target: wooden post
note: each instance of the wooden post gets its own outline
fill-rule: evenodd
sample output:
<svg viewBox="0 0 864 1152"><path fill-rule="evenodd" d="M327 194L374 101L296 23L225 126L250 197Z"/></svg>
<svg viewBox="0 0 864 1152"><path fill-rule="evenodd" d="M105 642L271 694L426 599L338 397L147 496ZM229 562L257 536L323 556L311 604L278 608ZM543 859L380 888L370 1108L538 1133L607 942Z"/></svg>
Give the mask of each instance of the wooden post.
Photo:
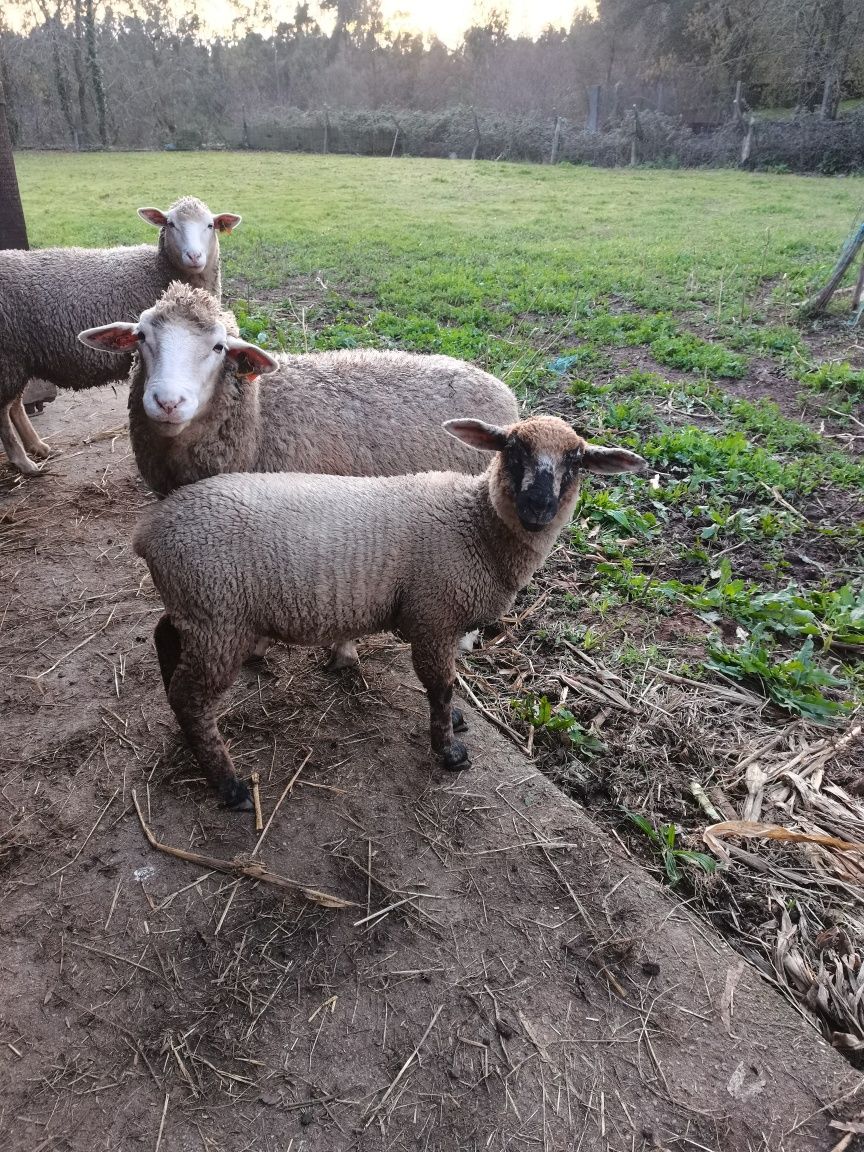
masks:
<svg viewBox="0 0 864 1152"><path fill-rule="evenodd" d="M631 145L630 166L635 167L638 163L638 141L641 136L641 128L637 106L633 105L632 109L633 115L633 128L631 138Z"/></svg>
<svg viewBox="0 0 864 1152"><path fill-rule="evenodd" d="M474 141L471 154L471 161L475 160L481 141L481 136L477 114L475 109L472 107L472 111L474 130Z"/></svg>
<svg viewBox="0 0 864 1152"><path fill-rule="evenodd" d="M16 174L11 137L8 127L6 112L6 100L2 82L0 80L0 248L28 249L28 241L25 221Z"/></svg>
<svg viewBox="0 0 864 1152"><path fill-rule="evenodd" d="M752 168L753 164L753 147L755 135L755 116L751 113L749 119L746 135L742 141L740 157L740 166L748 168Z"/></svg>
<svg viewBox="0 0 864 1152"><path fill-rule="evenodd" d="M806 301L799 309L798 318L803 320L811 317L823 311L840 284L846 272L854 260L859 250L864 244L864 222L846 241L840 256L825 286L817 293Z"/></svg>
<svg viewBox="0 0 864 1152"><path fill-rule="evenodd" d="M324 131L323 146L322 151L324 155L328 154L329 148L329 141L330 127L329 112L326 107L324 110Z"/></svg>
<svg viewBox="0 0 864 1152"><path fill-rule="evenodd" d="M739 124L743 124L742 95L742 80L736 81L735 95L733 101L733 120Z"/></svg>
<svg viewBox="0 0 864 1152"><path fill-rule="evenodd" d="M612 101L612 105L608 121L614 124L617 120L621 89L622 85L622 81L617 81L613 88Z"/></svg>
<svg viewBox="0 0 864 1152"><path fill-rule="evenodd" d="M591 85L588 91L589 99L589 108L586 128L589 133L597 133L599 129L600 97L601 89L599 85Z"/></svg>
<svg viewBox="0 0 864 1152"><path fill-rule="evenodd" d="M396 129L391 149L390 156L391 159L395 156L395 151L399 136L400 132L400 127L399 122L394 119Z"/></svg>
<svg viewBox="0 0 864 1152"><path fill-rule="evenodd" d="M558 151L560 139L561 122L561 118L556 115L550 158L550 164L554 165L557 161Z"/></svg>
<svg viewBox="0 0 864 1152"><path fill-rule="evenodd" d="M853 298L852 309L856 314L860 311L864 297L864 261L863 259L860 269Z"/></svg>

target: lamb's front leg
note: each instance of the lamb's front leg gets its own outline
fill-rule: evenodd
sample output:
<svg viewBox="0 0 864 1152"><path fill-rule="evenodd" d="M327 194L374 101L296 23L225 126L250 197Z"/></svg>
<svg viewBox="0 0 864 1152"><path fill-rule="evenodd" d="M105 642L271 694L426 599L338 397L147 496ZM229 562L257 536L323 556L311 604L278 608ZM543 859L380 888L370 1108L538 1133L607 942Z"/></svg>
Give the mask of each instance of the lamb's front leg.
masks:
<svg viewBox="0 0 864 1152"><path fill-rule="evenodd" d="M427 692L430 711L430 737L432 749L439 757L443 766L449 770L460 770L470 767L470 759L467 747L453 736L454 728L461 730L466 727L461 711L452 708L453 689L456 677L455 655L458 641L456 636L443 641L433 641L428 638L412 643L412 659L416 673Z"/></svg>

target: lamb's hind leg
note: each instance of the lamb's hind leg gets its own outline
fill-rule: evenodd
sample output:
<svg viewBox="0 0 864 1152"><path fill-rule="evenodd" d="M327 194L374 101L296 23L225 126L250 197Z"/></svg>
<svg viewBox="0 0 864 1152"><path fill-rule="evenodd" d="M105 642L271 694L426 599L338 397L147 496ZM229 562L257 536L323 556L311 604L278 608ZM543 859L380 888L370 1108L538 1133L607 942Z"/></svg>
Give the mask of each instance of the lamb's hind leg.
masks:
<svg viewBox="0 0 864 1152"><path fill-rule="evenodd" d="M164 613L156 625L154 632L154 642L166 694L168 696L173 675L182 653L182 644L180 634L173 624L168 614Z"/></svg>
<svg viewBox="0 0 864 1152"><path fill-rule="evenodd" d="M452 707L453 687L456 677L455 653L458 639L453 638L451 642L430 642L426 640L412 644L412 660L419 679L427 691L430 711L430 738L433 751L439 755L442 765L449 770L461 770L470 766L469 754L465 745L453 736L454 726L458 731L466 727L462 713Z"/></svg>
<svg viewBox="0 0 864 1152"><path fill-rule="evenodd" d="M212 660L205 654L193 653L187 643L181 646L179 658L171 674L168 699L193 753L212 786L217 790L226 806L233 810L249 810L253 805L248 787L237 778L231 758L217 727L218 704L220 697L235 679L242 661L242 651L225 661Z"/></svg>
<svg viewBox="0 0 864 1152"><path fill-rule="evenodd" d="M24 475L34 475L40 472L39 467L31 461L27 455L11 418L11 408L16 403L14 399L5 403L0 402L0 441L10 463Z"/></svg>
<svg viewBox="0 0 864 1152"><path fill-rule="evenodd" d="M359 655L355 643L351 641L342 641L332 646L330 658L327 666L330 671L348 668L353 668L359 666Z"/></svg>
<svg viewBox="0 0 864 1152"><path fill-rule="evenodd" d="M51 453L50 445L41 439L32 424L25 410L23 402L23 395L19 395L10 406L10 415L13 425L17 431L26 452L39 458L45 458Z"/></svg>

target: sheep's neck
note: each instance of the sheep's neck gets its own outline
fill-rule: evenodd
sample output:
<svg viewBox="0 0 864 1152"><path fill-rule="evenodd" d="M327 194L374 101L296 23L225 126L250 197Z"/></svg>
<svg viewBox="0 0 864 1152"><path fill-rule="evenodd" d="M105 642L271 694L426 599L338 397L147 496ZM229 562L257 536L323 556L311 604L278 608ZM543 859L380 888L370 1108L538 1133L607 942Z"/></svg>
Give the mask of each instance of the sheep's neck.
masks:
<svg viewBox="0 0 864 1152"><path fill-rule="evenodd" d="M488 563L504 586L514 594L525 587L550 552L561 528L558 522L542 533L530 534L520 527L509 493L505 492L500 480L491 468L479 478L477 494L478 514L477 521L486 549Z"/></svg>

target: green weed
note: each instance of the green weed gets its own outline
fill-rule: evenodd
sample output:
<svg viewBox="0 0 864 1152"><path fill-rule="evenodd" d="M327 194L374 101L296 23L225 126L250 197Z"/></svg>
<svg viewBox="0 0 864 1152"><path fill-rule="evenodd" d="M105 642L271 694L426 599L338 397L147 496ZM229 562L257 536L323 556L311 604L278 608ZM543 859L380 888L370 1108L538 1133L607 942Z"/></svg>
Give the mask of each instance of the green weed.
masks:
<svg viewBox="0 0 864 1152"><path fill-rule="evenodd" d="M812 636L808 636L798 653L792 657L775 659L775 645L760 632L754 634L736 650L719 643L709 642L710 657L706 665L735 679L756 684L765 695L786 711L820 723L828 723L846 714L852 706L849 702L830 699L823 693L823 689L841 690L848 689L848 682L833 675L819 666L814 659L814 644Z"/></svg>
<svg viewBox="0 0 864 1152"><path fill-rule="evenodd" d="M680 864L691 864L709 874L716 870L717 862L713 857L701 852L679 847L677 843L678 830L674 824L663 824L658 828L644 815L622 808L624 814L648 839L653 848L660 856L668 883L672 887L676 886L684 876Z"/></svg>
<svg viewBox="0 0 864 1152"><path fill-rule="evenodd" d="M606 751L604 744L581 725L570 710L560 705L553 707L545 695L539 697L531 695L524 699L512 701L512 707L520 718L534 727L537 731L553 735L559 742L563 739L586 756L590 757Z"/></svg>

